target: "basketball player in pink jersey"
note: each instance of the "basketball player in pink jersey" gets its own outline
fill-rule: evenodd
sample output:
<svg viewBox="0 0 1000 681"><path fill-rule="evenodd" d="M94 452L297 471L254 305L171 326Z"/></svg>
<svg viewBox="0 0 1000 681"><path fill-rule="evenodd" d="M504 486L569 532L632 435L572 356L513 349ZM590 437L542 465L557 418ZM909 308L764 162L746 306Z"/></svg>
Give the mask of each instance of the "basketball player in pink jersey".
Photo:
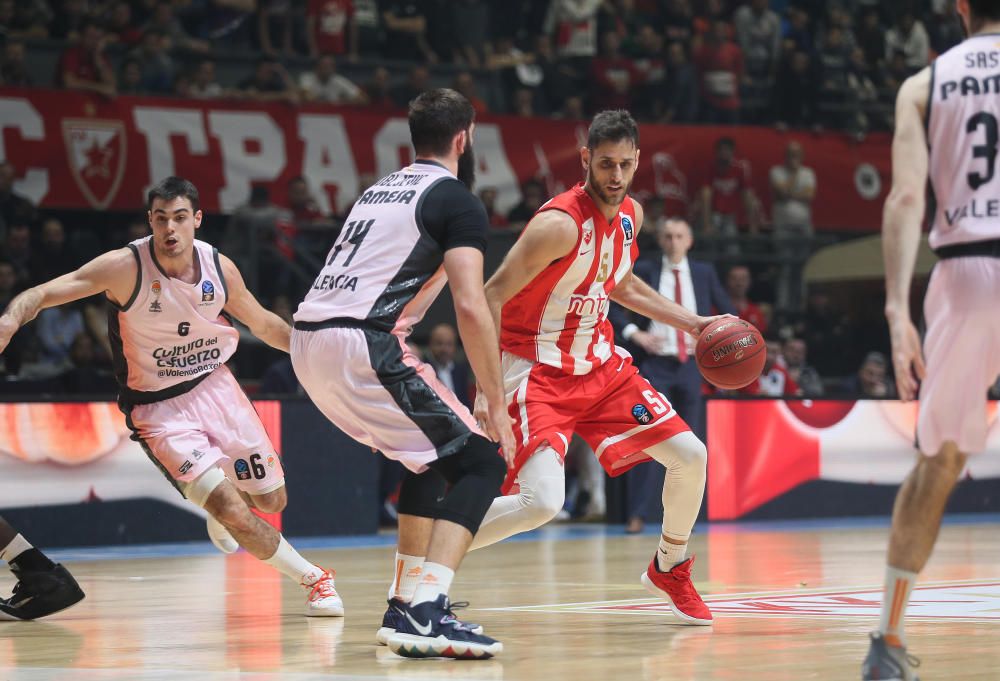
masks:
<svg viewBox="0 0 1000 681"><path fill-rule="evenodd" d="M7 562L18 581L10 598L0 600L0 620L29 620L41 618L70 607L84 598L84 594L71 574L60 564L54 563L38 549L34 547L4 519L0 516L0 560Z"/></svg>
<svg viewBox="0 0 1000 681"><path fill-rule="evenodd" d="M641 579L648 590L667 599L676 617L685 624L710 625L713 617L689 578L694 557L687 558L687 543L702 502L706 472L706 448L673 409L667 399L640 376L628 353L615 345L612 327L607 318L610 300L680 331L695 335L716 317L702 317L664 297L631 273L644 216L640 205L627 195L640 157L637 125L627 111L604 111L593 117L586 146L579 151L587 179L541 206L486 287L487 297L501 330L502 364L506 392L517 445L514 465L508 473L507 488L518 492L495 500L472 544L476 549L543 524L559 513L564 501L564 456L574 431L585 439L610 475L619 475L642 461L654 459L667 468L663 492L664 517L659 548Z"/></svg>
<svg viewBox="0 0 1000 681"><path fill-rule="evenodd" d="M236 349L239 334L223 313L242 321L260 340L287 352L291 328L277 316L263 309L246 287L237 266L210 245L194 238L202 220L197 189L187 180L170 176L149 190L147 204L152 235L95 258L77 270L18 294L0 318L0 353L5 349L14 333L42 310L103 292L109 302L109 330L120 389L119 404L136 441L184 497L208 511L210 535L221 550L229 552L241 547L299 583L307 593L306 614L312 616L343 616L343 605L334 587L333 575L300 556L276 530L252 513L251 506L265 512L279 512L287 501L282 466L250 401L225 365Z"/></svg>
<svg viewBox="0 0 1000 681"><path fill-rule="evenodd" d="M903 83L897 96L895 130L892 153L893 185L884 207L883 232L886 273L886 314L890 329L895 375L901 400L919 398L916 465L899 489L894 507L880 622L862 667L864 680L915 680L915 660L906 653L903 618L916 577L930 557L948 499L965 466L968 454L984 450L987 436L986 405L987 388L1000 372L1000 308L996 305L1000 281L1000 185L996 164L1000 134L1000 0L958 0L957 9L969 37ZM910 288L925 210L925 193L929 179L936 201L929 241L940 260L933 271L923 305L927 327L923 347L910 315Z"/></svg>

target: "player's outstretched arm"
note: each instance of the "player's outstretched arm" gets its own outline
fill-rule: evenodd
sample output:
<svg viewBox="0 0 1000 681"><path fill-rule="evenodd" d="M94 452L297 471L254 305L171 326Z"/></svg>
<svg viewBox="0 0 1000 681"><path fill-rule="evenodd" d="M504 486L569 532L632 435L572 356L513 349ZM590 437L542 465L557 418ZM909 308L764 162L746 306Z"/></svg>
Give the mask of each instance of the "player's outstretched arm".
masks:
<svg viewBox="0 0 1000 681"><path fill-rule="evenodd" d="M910 288L920 240L921 227L924 216L929 157L924 126L924 118L930 85L930 68L925 69L905 81L897 95L895 129L892 150L893 182L884 207L883 220L883 248L886 282L886 301L885 312L890 329L893 363L899 396L904 400L914 399L917 391L917 379L924 378L925 370L918 333L912 321L909 304Z"/></svg>
<svg viewBox="0 0 1000 681"><path fill-rule="evenodd" d="M228 297L224 310L250 329L252 334L274 348L288 352L290 341L290 326L277 315L265 309L248 289L238 268L232 260L219 253L220 263L228 290Z"/></svg>
<svg viewBox="0 0 1000 681"><path fill-rule="evenodd" d="M13 299L0 318L0 352L4 351L18 328L34 319L41 310L57 306L103 292L114 302L120 305L129 300L136 285L138 266L133 252L126 247L100 255L76 270L24 291Z"/></svg>
<svg viewBox="0 0 1000 681"><path fill-rule="evenodd" d="M446 250L444 257L444 265L453 297L458 328L467 357L488 405L487 421L482 424L488 435L500 444L509 463L513 462L515 447L512 430L512 423L507 412L500 367L500 357L497 330L486 299L483 286L483 253L475 247L457 247Z"/></svg>

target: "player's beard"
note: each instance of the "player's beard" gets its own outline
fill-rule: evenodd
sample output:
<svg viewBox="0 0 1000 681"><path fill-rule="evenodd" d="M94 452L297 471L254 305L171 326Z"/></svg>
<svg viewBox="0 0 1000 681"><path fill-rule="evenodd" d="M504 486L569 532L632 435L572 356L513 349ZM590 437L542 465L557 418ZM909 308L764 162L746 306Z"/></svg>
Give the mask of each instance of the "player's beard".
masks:
<svg viewBox="0 0 1000 681"><path fill-rule="evenodd" d="M631 186L631 182L625 186L618 199L612 199L604 190L597 180L592 171L592 167L588 167L587 174L587 183L602 201L609 206L616 206L621 205L628 194Z"/></svg>
<svg viewBox="0 0 1000 681"><path fill-rule="evenodd" d="M472 145L470 141L466 146L465 150L460 156L458 160L457 171L457 179L463 183L472 192L475 182L476 164Z"/></svg>

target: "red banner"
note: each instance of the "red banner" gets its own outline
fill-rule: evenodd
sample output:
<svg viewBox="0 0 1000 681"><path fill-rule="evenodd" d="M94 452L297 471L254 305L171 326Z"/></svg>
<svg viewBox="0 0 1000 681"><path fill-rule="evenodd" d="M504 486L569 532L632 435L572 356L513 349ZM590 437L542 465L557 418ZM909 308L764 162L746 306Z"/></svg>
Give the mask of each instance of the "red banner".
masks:
<svg viewBox="0 0 1000 681"><path fill-rule="evenodd" d="M0 155L18 168L15 190L44 207L141 210L145 189L170 173L186 176L198 186L205 211L228 213L247 200L252 183L270 184L274 201L283 202L285 183L295 175L305 175L323 210L345 210L357 195L365 174L381 176L412 160L407 122L403 111L398 115L347 108L128 97L109 99L80 93L0 88ZM737 141L737 157L750 165L753 186L766 207L770 204L768 169L782 162L786 143L796 138L804 147L806 165L815 169L819 182L813 207L815 225L822 229L878 230L882 204L890 182L889 138L875 134L860 144L841 134L782 133L767 128L726 128L643 125L641 131L643 153L633 190L637 196L692 200L707 180L717 138L728 135ZM543 180L550 195L578 181L582 175L578 150L586 134L586 123L488 116L477 123L478 186L498 189L498 210L507 211L520 200L519 183L534 176Z"/></svg>
<svg viewBox="0 0 1000 681"><path fill-rule="evenodd" d="M918 404L895 401L769 400L742 401L713 399L708 402L708 515L711 520L737 519L805 482L817 479L862 484L899 485L914 465L914 441ZM1000 423L997 402L990 402L984 415L988 424L986 451L970 457L962 478L980 479L1000 478Z"/></svg>

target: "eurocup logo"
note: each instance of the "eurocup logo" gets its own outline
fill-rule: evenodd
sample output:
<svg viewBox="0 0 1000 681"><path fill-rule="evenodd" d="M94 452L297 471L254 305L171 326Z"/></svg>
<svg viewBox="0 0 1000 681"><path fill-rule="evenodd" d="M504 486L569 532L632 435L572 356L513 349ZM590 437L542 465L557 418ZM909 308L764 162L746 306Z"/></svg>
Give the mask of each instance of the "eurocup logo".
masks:
<svg viewBox="0 0 1000 681"><path fill-rule="evenodd" d="M209 302L214 301L215 292L214 287L211 281L204 281L201 288L202 290L202 302Z"/></svg>
<svg viewBox="0 0 1000 681"><path fill-rule="evenodd" d="M628 216L622 216L621 220L621 224L625 237L625 241L631 241L633 238L633 226L631 220Z"/></svg>
<svg viewBox="0 0 1000 681"><path fill-rule="evenodd" d="M652 420L652 415L646 406L642 404L635 404L632 409L632 415L638 423L644 425L650 423Z"/></svg>

